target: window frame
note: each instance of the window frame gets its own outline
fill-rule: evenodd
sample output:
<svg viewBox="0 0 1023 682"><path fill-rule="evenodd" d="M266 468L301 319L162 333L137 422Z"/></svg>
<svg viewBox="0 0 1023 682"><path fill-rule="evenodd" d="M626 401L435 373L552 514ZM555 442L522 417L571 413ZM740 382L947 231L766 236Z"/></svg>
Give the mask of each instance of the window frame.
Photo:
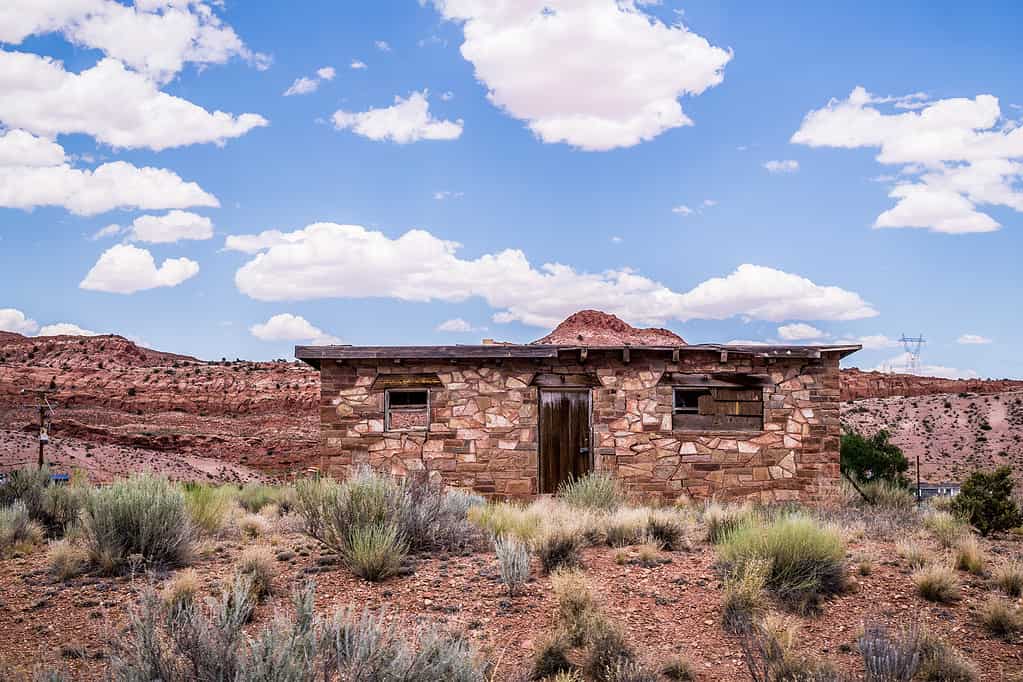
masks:
<svg viewBox="0 0 1023 682"><path fill-rule="evenodd" d="M405 432L428 432L431 424L432 409L432 398L430 389L426 387L406 387L401 388L385 388L384 403L384 431ZM426 409L426 424L421 427L393 428L391 424L391 416L393 411L404 412L417 412ZM391 407L391 393L421 393L425 393L426 398L425 407Z"/></svg>
<svg viewBox="0 0 1023 682"><path fill-rule="evenodd" d="M710 388L699 386L672 385L672 415L681 414L699 414L699 409L698 405L692 409L688 408L680 408L678 402L678 391L686 391L696 393L703 395L712 395Z"/></svg>

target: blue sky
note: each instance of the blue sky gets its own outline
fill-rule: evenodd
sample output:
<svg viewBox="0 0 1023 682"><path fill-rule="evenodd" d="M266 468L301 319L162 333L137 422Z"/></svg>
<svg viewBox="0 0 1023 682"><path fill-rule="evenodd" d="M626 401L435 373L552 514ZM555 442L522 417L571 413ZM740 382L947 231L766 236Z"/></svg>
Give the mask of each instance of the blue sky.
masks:
<svg viewBox="0 0 1023 682"><path fill-rule="evenodd" d="M865 342L847 364L868 368L900 361L899 334L925 334L924 371L933 374L1021 377L1018 258L1023 251L1023 150L1018 3L802 3L553 1L516 3L502 14L487 2L469 0L206 4L141 0L137 7L108 0L60 3L45 17L31 0L15 0L0 18L0 123L0 327L37 335L56 323L127 335L154 347L206 357L289 358L293 344L337 339L354 344L473 343L484 337L527 342L578 307L604 308L635 324L667 326L691 341Z"/></svg>

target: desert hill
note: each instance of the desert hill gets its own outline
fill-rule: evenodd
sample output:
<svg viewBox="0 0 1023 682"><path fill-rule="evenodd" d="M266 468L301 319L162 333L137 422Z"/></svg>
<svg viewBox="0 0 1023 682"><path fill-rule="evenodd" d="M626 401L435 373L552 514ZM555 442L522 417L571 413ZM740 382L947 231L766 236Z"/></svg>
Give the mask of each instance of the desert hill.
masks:
<svg viewBox="0 0 1023 682"><path fill-rule="evenodd" d="M56 406L47 456L60 469L86 468L100 481L140 469L161 470L176 478L242 479L295 472L317 462L319 375L315 370L296 362L202 361L192 357L149 349L117 335L32 337L0 331L0 470L36 460L38 414L32 396L20 394L22 389L53 389L48 398ZM842 371L843 423L866 433L887 427L912 459L919 452L928 478L956 478L978 466L1002 463L1023 464L1023 382L1004 380L955 380L861 371L855 368ZM613 315L589 310L577 312L536 343L571 345L685 345L685 340L667 329L636 329Z"/></svg>

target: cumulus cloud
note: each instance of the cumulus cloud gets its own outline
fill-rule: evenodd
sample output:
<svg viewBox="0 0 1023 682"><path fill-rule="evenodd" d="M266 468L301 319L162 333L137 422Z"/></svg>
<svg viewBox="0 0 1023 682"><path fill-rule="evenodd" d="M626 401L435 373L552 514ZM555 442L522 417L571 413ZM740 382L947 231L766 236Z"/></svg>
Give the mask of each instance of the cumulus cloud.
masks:
<svg viewBox="0 0 1023 682"><path fill-rule="evenodd" d="M369 68L366 63L362 61L358 60L352 60L350 64L350 68L354 70L361 70Z"/></svg>
<svg viewBox="0 0 1023 682"><path fill-rule="evenodd" d="M19 128L52 140L58 135L80 133L117 148L146 148L158 150L199 143L224 143L255 128L268 125L268 121L260 115L247 113L236 116L222 111L211 112L184 99L161 92L154 81L141 74L128 70L120 61L105 57L95 65L76 74L66 71L60 61L30 53L0 51L0 91L5 95L0 100L0 120L10 128Z"/></svg>
<svg viewBox="0 0 1023 682"><path fill-rule="evenodd" d="M432 0L442 17L462 24L464 39L460 53L474 66L476 78L487 88L489 101L523 122L545 143L565 143L584 150L603 150L632 146L651 139L672 128L693 124L677 100L684 95L698 95L723 81L723 68L731 58L731 52L715 46L680 23L670 26L643 10L635 0L523 0L519 2L479 2L475 0Z"/></svg>
<svg viewBox="0 0 1023 682"><path fill-rule="evenodd" d="M496 310L495 322L520 321L529 325L551 326L579 308L597 307L639 324L664 324L667 320L722 319L738 315L773 321L792 319L848 320L874 316L878 312L855 293L833 286L821 286L803 277L767 267L745 264L726 276L708 279L683 294L628 269L586 274L561 263L547 263L535 268L520 250L508 249L469 260L458 257L459 244L439 238L424 230L411 230L396 238L356 225L318 223L291 233L269 232L229 239L226 247L256 255L236 272L235 283L243 294L263 301L383 297L409 301L459 301L478 296Z"/></svg>
<svg viewBox="0 0 1023 682"><path fill-rule="evenodd" d="M391 48L388 42L381 40L377 40L374 44L377 49L383 52L390 52Z"/></svg>
<svg viewBox="0 0 1023 682"><path fill-rule="evenodd" d="M678 214L685 216L691 215L695 211L687 205L679 205L672 208L672 212Z"/></svg>
<svg viewBox="0 0 1023 682"><path fill-rule="evenodd" d="M85 329L73 323L57 323L44 326L39 330L38 336L58 336L62 335L71 336L96 336L100 333Z"/></svg>
<svg viewBox="0 0 1023 682"><path fill-rule="evenodd" d="M253 336L266 341L307 341L314 345L335 345L341 343L340 338L327 334L307 321L305 318L288 313L273 315L266 322L253 325L249 328Z"/></svg>
<svg viewBox="0 0 1023 682"><path fill-rule="evenodd" d="M852 343L857 343L861 345L867 350L877 350L899 346L899 341L883 335L877 334L875 335L868 335L857 337L851 340ZM846 341L840 341L841 344Z"/></svg>
<svg viewBox="0 0 1023 682"><path fill-rule="evenodd" d="M826 333L806 323L794 323L778 327L777 332L780 338L787 341L814 339L820 339L826 337Z"/></svg>
<svg viewBox="0 0 1023 682"><path fill-rule="evenodd" d="M23 0L6 0L0 6L0 43L19 44L28 36L57 32L76 45L96 49L159 82L166 82L182 69L185 63L205 64L224 63L233 57L243 58L260 68L268 64L270 57L250 51L231 27L223 23L208 3L197 0L176 3L159 0L138 0L132 6L109 0L63 0L59 1Z"/></svg>
<svg viewBox="0 0 1023 682"><path fill-rule="evenodd" d="M763 166L767 171L773 174L782 174L793 173L799 170L799 163L795 160L769 160L764 163Z"/></svg>
<svg viewBox="0 0 1023 682"><path fill-rule="evenodd" d="M154 210L201 206L218 207L219 201L194 182L186 182L170 170L148 167L140 168L123 161L102 164L94 169L79 169L64 161L64 150L60 145L19 130L12 130L0 137L0 207L28 209L40 206L61 206L78 215L93 215L117 208L131 208ZM107 236L113 233L107 227L95 236Z"/></svg>
<svg viewBox="0 0 1023 682"><path fill-rule="evenodd" d="M455 333L467 333L477 330L470 323L462 318L452 318L441 323L436 327L436 331Z"/></svg>
<svg viewBox="0 0 1023 682"><path fill-rule="evenodd" d="M0 308L0 331L12 332L24 335L32 335L38 330L39 326L36 321L27 317L22 311L12 308Z"/></svg>
<svg viewBox="0 0 1023 682"><path fill-rule="evenodd" d="M992 339L979 335L966 333L968 334L962 334L957 340L957 344L970 345L984 345L993 343Z"/></svg>
<svg viewBox="0 0 1023 682"><path fill-rule="evenodd" d="M364 112L353 113L339 110L334 113L332 119L337 130L350 129L357 134L376 141L387 140L402 144L424 140L452 140L461 137L464 122L460 119L453 121L436 119L430 114L426 91L414 92L406 99L396 96L394 105L384 108L372 108Z"/></svg>
<svg viewBox="0 0 1023 682"><path fill-rule="evenodd" d="M328 66L317 69L316 74L319 79L328 81L333 80L336 74L334 67Z"/></svg>
<svg viewBox="0 0 1023 682"><path fill-rule="evenodd" d="M825 107L809 112L790 141L815 147L857 148L866 147L878 148L877 162L901 167L888 194L897 203L876 218L874 228L921 228L944 233L990 232L999 229L1000 224L977 206L1004 206L1023 213L1023 192L1018 185L1023 176L1023 126L1002 117L998 99L990 95L929 101L921 92L902 98L879 98L857 86L845 100L831 100ZM885 105L891 105L898 112L884 112Z"/></svg>
<svg viewBox="0 0 1023 682"><path fill-rule="evenodd" d="M190 212L178 210L173 210L162 216L150 215L144 215L134 219L130 232L130 238L137 241L152 243L172 243L182 240L206 240L213 237L213 223L209 218Z"/></svg>
<svg viewBox="0 0 1023 682"><path fill-rule="evenodd" d="M464 192L443 190L444 191L438 191L434 193L434 199L440 201L456 198L460 198L464 196Z"/></svg>
<svg viewBox="0 0 1023 682"><path fill-rule="evenodd" d="M166 259L158 268L152 255L148 250L128 244L120 244L112 247L103 253L79 285L81 289L123 294L128 294L159 287L174 287L199 273L199 264L187 258Z"/></svg>
<svg viewBox="0 0 1023 682"><path fill-rule="evenodd" d="M314 79L302 76L298 78L284 91L283 96L292 96L296 95L309 94L316 91L319 85L319 81Z"/></svg>

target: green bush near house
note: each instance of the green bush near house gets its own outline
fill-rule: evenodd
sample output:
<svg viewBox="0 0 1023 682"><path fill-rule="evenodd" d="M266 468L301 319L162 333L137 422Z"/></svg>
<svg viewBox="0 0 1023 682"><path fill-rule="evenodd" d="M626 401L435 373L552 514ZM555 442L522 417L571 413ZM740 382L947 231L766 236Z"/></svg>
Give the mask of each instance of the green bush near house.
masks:
<svg viewBox="0 0 1023 682"><path fill-rule="evenodd" d="M841 438L840 455L842 472L860 481L886 481L903 486L907 484L904 474L910 465L899 447L889 441L890 434L883 429L868 438L854 432L845 433Z"/></svg>
<svg viewBox="0 0 1023 682"><path fill-rule="evenodd" d="M976 471L962 484L960 494L952 501L952 511L966 520L984 536L994 532L1011 529L1023 524L1023 516L1018 505L1012 497L1013 487L1011 466L1004 466L990 472Z"/></svg>

